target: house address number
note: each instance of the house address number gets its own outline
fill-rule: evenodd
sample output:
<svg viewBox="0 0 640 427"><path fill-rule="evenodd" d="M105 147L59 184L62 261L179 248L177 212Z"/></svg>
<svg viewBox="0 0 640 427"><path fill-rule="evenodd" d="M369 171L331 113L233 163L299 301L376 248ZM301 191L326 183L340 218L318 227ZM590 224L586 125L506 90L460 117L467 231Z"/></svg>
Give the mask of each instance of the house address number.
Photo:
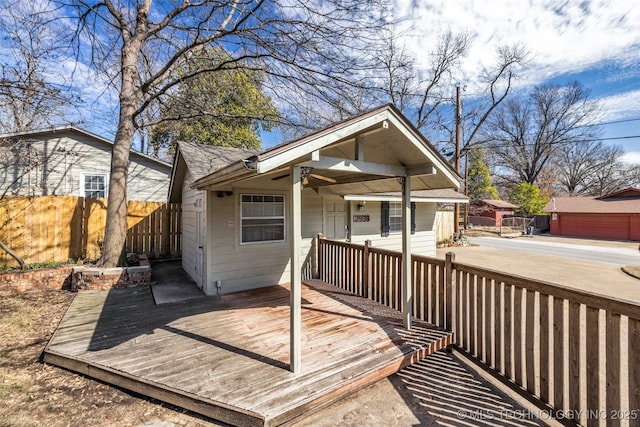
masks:
<svg viewBox="0 0 640 427"><path fill-rule="evenodd" d="M354 215L353 218L353 222L369 222L370 220L370 216L368 215Z"/></svg>

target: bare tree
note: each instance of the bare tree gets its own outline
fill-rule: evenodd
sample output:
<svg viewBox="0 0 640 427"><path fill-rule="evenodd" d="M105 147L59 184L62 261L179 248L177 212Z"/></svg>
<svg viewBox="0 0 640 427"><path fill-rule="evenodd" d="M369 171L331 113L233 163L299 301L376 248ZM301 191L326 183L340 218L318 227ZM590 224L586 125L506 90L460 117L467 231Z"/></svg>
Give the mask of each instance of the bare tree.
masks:
<svg viewBox="0 0 640 427"><path fill-rule="evenodd" d="M455 34L448 32L441 35L427 62L429 65L425 70L420 67L416 58L407 52L402 41L402 35L390 31L384 39L384 44L377 56L378 61L383 65L384 73L379 83L380 93L376 99L391 102L402 111L424 133L434 141L450 141L447 148L452 148L455 131L455 121L451 119L455 108L455 100L452 95L454 86L460 82L453 80L464 58L467 54L473 42L473 36L469 33ZM525 49L519 45L502 46L497 49L495 62L490 66L480 71L481 82L484 86L483 94L474 96L471 108L465 109L461 122L463 128L461 146L463 152L475 145L480 145L486 141L478 139L478 134L495 109L506 99L511 90L516 71L527 63L528 55Z"/></svg>
<svg viewBox="0 0 640 427"><path fill-rule="evenodd" d="M502 178L514 184L524 182L535 184L543 170L557 153L557 148L567 144L574 144L592 140L598 135L598 129L592 125L597 120L599 112L597 104L591 100L582 85L575 82L566 86L551 85L536 87L530 97L508 100L491 121L487 134L491 142L492 153L499 159L499 166L508 173L501 174Z"/></svg>
<svg viewBox="0 0 640 427"><path fill-rule="evenodd" d="M600 141L586 141L578 143L562 145L557 151L557 155L554 164L559 192L573 196L600 193L600 185L597 178L602 170L609 170L611 165L618 164L618 160L624 153L621 147L617 146L610 147L606 146ZM605 174L611 176L610 172Z"/></svg>
<svg viewBox="0 0 640 427"><path fill-rule="evenodd" d="M634 181L629 181L628 166L619 161L624 152L620 146L608 146L603 148L599 154L599 159L591 174L585 179L586 195L595 196L601 196L629 186Z"/></svg>
<svg viewBox="0 0 640 427"><path fill-rule="evenodd" d="M78 23L76 40L79 54L84 53L85 43L91 46L92 63L110 76L119 94L118 123L112 155L106 230L102 266L114 266L121 259L126 233L126 183L129 154L136 129L142 126L142 114L152 105L170 94L181 81L199 74L238 69L255 70L265 74L265 87L291 93L301 93L317 99L331 100L337 93L331 89L335 83L345 83L357 77L368 66L359 55L387 22L384 1L330 0L322 2L263 0L211 0L154 2L150 0L69 0ZM231 54L227 60L187 67L205 48L222 48Z"/></svg>
<svg viewBox="0 0 640 427"><path fill-rule="evenodd" d="M0 63L0 132L14 132L68 122L67 118L69 113L79 102L61 74L47 68L47 64L58 62L66 41L60 31L56 32L50 27L49 14L51 6L48 2L15 2L5 3L0 7L0 33L4 34L4 42L0 49L2 53Z"/></svg>

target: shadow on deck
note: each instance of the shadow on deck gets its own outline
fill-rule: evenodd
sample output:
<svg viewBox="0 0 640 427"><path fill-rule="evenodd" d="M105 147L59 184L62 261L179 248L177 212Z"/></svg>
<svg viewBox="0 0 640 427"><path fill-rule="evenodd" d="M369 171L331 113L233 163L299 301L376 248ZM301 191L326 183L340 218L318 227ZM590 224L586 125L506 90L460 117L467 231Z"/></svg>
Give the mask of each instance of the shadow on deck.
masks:
<svg viewBox="0 0 640 427"><path fill-rule="evenodd" d="M410 332L403 328L400 314L392 309L351 294L320 281L309 281L302 286L302 372L295 374L288 370L289 350L289 286L276 286L156 306L148 288L133 288L106 292L84 291L78 294L45 350L45 362L79 372L117 386L235 425L277 425L298 420L451 344L451 334L424 322L416 322Z"/></svg>

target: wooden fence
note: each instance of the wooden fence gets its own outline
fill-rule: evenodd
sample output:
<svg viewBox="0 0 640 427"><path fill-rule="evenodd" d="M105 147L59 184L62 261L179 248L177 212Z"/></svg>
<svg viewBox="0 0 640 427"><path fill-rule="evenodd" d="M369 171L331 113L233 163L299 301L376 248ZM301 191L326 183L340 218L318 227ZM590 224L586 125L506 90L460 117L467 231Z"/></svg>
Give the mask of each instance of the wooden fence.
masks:
<svg viewBox="0 0 640 427"><path fill-rule="evenodd" d="M92 199L69 196L45 196L35 197L13 196L0 200L0 239L19 255L28 263L39 263L51 261L65 262L70 259L81 259L94 260L100 258L106 220L106 199ZM147 253L151 258L179 256L181 251L180 244L180 204L168 204L157 202L143 202L131 201L128 205L126 252ZM6 253L0 250L0 265L15 265L15 261Z"/></svg>
<svg viewBox="0 0 640 427"><path fill-rule="evenodd" d="M412 285L413 298L412 315L454 332L457 347L493 373L534 396L560 414L571 414L582 425L598 425L606 419L606 425L640 425L640 306L630 302L456 262L452 253L444 260L412 255ZM399 308L402 254L368 247L319 239L318 246L319 272L320 278L337 286L395 308Z"/></svg>

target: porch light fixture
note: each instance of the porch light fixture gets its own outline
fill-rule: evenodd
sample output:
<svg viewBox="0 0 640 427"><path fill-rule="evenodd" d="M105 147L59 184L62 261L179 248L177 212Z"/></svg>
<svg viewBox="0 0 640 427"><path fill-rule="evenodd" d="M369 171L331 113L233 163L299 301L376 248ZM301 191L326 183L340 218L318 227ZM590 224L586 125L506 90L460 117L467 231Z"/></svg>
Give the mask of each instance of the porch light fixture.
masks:
<svg viewBox="0 0 640 427"><path fill-rule="evenodd" d="M357 209L360 213L361 212L365 211L365 203L367 203L363 201L357 204Z"/></svg>

